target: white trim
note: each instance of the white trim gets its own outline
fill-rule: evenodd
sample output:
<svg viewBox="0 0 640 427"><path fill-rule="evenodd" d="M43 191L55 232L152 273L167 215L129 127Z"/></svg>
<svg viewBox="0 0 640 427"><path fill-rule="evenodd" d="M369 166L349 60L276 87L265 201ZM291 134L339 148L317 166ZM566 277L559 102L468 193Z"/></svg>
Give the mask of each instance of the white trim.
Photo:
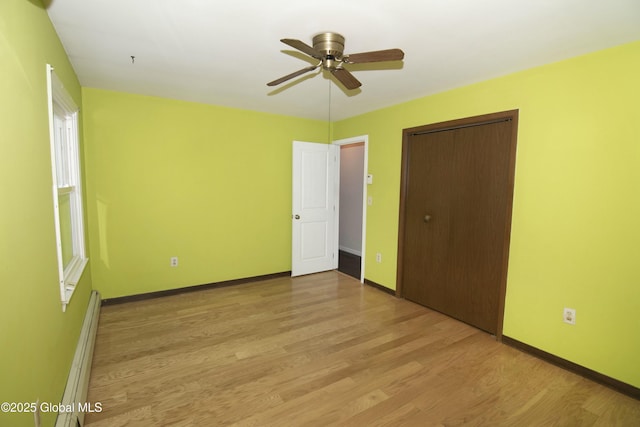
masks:
<svg viewBox="0 0 640 427"><path fill-rule="evenodd" d="M60 297L64 311L88 262L85 251L80 160L78 134L79 130L77 116L79 109L60 81L51 65L46 64L47 80L48 111L52 173L52 184L58 275ZM65 269L63 257L62 234L60 222L59 197L68 193L71 213L71 242L73 257ZM56 134L57 130L65 141L63 145L56 143ZM63 164L57 165L58 156L63 159Z"/></svg>
<svg viewBox="0 0 640 427"><path fill-rule="evenodd" d="M340 147L333 145L329 145L329 153L334 157L333 190L333 214L334 234L333 239L334 243L332 248L333 252L332 254L333 258L332 269L337 269L339 262L339 227L340 197Z"/></svg>
<svg viewBox="0 0 640 427"><path fill-rule="evenodd" d="M50 79L49 83L50 85L51 91L49 99L55 99L57 103L67 111L70 112L79 112L79 107L75 103L73 99L66 90L63 84L54 71L54 67L47 63L47 75Z"/></svg>
<svg viewBox="0 0 640 427"><path fill-rule="evenodd" d="M52 170L52 186L54 205L54 217L56 241L57 253L57 262L60 293L60 297L63 304L63 312L66 308L66 302L69 301L64 283L64 272L62 255L60 221L58 199L57 171L56 162L55 130L54 123L54 107L53 105L54 89L57 85L54 80L58 80L53 71L53 67L47 63L46 67L47 73L47 86L48 108L50 143Z"/></svg>
<svg viewBox="0 0 640 427"><path fill-rule="evenodd" d="M356 256L362 256L362 252L354 249L339 245L339 250Z"/></svg>
<svg viewBox="0 0 640 427"><path fill-rule="evenodd" d="M333 141L332 144L340 146L358 143L364 143L364 166L363 187L362 230L361 263L361 273L360 282L364 284L365 272L366 236L367 201L367 189L368 161L368 135L362 135ZM339 167L338 169L338 186L339 184ZM338 223L337 228L340 227Z"/></svg>

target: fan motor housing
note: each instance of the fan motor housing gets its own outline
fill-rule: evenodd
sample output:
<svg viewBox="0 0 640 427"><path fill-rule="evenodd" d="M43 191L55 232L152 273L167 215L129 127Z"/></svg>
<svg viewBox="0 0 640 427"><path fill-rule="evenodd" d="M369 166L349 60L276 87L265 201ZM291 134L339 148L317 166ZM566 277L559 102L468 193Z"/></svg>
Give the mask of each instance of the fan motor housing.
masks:
<svg viewBox="0 0 640 427"><path fill-rule="evenodd" d="M334 59L337 60L341 59L344 51L345 38L341 35L337 33L326 32L315 35L312 40L314 49L321 53L330 60Z"/></svg>

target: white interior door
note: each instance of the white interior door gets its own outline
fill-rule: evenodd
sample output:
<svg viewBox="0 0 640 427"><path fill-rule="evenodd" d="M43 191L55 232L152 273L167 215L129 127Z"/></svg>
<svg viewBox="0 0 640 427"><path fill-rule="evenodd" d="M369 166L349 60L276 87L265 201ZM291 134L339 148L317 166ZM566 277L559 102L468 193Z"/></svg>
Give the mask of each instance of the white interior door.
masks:
<svg viewBox="0 0 640 427"><path fill-rule="evenodd" d="M292 276L295 276L336 269L338 265L338 229L337 225L338 205L337 195L338 175L338 147L334 145L293 141L293 189L292 212Z"/></svg>

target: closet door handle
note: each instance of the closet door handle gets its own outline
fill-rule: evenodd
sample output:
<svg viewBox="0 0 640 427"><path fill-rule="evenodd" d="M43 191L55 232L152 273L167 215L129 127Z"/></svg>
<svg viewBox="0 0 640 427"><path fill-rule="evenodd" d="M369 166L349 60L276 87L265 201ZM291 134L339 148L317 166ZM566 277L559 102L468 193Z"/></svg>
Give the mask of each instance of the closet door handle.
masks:
<svg viewBox="0 0 640 427"><path fill-rule="evenodd" d="M427 214L424 217L424 222L426 223L430 222L431 218L432 218L431 215Z"/></svg>

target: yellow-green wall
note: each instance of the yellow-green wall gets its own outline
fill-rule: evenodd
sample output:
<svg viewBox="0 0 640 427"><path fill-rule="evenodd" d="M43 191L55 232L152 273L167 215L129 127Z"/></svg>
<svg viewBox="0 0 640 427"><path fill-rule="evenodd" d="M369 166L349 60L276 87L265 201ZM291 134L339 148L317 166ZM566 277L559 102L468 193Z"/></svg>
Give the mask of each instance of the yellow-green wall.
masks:
<svg viewBox="0 0 640 427"><path fill-rule="evenodd" d="M0 4L0 103L2 206L0 213L0 393L1 401L40 401L56 403L60 400L92 285L108 298L285 271L291 268L291 140L326 141L326 122L317 121L91 89L82 89L39 0L3 0ZM504 329L506 335L640 388L640 315L640 246L640 200L640 78L640 42L636 42L417 100L334 123L333 139L369 134L369 169L376 181L367 188L374 201L367 214L367 279L395 289L401 142L402 128L504 110L520 109L512 235ZM82 110L85 151L87 221L90 264L66 313L62 312L58 296L46 98L45 63L51 63ZM33 426L32 416L0 414L0 425ZM565 305L577 309L577 324L569 327L560 320ZM51 425L56 414L43 414L43 425ZM179 267L169 268L170 256L179 256ZM375 263L375 252L383 253L383 263Z"/></svg>
<svg viewBox="0 0 640 427"><path fill-rule="evenodd" d="M60 402L73 356L92 284L90 273L86 271L65 313L60 302L56 258L46 83L46 64L51 63L77 104L81 105L81 93L79 83L45 11L37 0L1 0L0 6L0 183L0 305L0 402ZM0 426L33 426L33 414L8 414L0 412ZM42 425L53 425L56 414L46 413L42 415Z"/></svg>
<svg viewBox="0 0 640 427"><path fill-rule="evenodd" d="M93 282L103 299L288 271L291 267L291 171L293 140L326 142L327 126L324 122L165 99L83 88L84 128L87 143L86 158L91 250L93 255ZM169 267L172 256L179 257L179 267Z"/></svg>
<svg viewBox="0 0 640 427"><path fill-rule="evenodd" d="M334 128L334 139L369 134L369 171L376 179L367 189L374 202L367 210L366 278L392 289L396 288L396 270L402 129L415 126L511 109L520 111L511 243L504 327L505 335L640 388L640 77L640 41L419 99L338 122ZM562 323L563 307L575 307L577 323L572 326ZM383 253L383 263L375 263L375 252Z"/></svg>

